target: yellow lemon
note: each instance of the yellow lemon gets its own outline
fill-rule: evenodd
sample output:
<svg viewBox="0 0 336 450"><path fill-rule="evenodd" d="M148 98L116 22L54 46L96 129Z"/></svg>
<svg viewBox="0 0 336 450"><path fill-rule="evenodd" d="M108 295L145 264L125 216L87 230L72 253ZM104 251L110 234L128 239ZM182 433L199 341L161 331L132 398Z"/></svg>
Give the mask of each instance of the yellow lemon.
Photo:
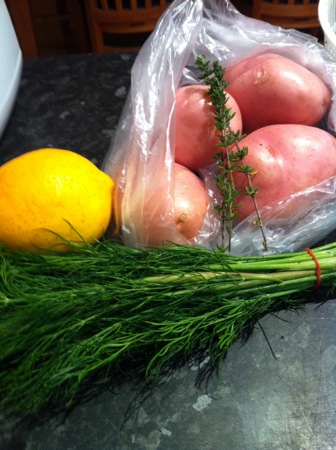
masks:
<svg viewBox="0 0 336 450"><path fill-rule="evenodd" d="M73 242L81 242L80 236L91 243L102 237L110 222L112 211L113 180L83 156L68 150L47 148L32 151L11 160L0 167L0 242L15 250L40 252L51 248L57 250L66 251L70 249L59 236Z"/></svg>

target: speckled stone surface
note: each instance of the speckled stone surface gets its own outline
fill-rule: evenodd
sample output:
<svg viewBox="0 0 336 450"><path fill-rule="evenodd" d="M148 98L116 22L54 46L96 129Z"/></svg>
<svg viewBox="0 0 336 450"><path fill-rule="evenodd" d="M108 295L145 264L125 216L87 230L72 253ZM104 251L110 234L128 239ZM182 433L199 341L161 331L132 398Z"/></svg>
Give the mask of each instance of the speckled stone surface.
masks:
<svg viewBox="0 0 336 450"><path fill-rule="evenodd" d="M77 406L67 418L57 414L43 423L27 425L22 424L20 416L14 419L5 411L0 411L0 450L273 450L336 450L336 300L330 300L321 306L311 303L304 312L282 312L277 316L266 316L245 345L236 344L222 364L219 373L211 379L207 387L195 387L197 371L195 367L185 367L164 382L125 420L127 413L135 394L135 386L127 382L115 392L105 392L87 403ZM48 146L73 149L100 164L110 144L129 88L131 68L135 55L81 55L26 61L17 101L5 134L0 143L0 157L2 162L28 150Z"/></svg>
<svg viewBox="0 0 336 450"><path fill-rule="evenodd" d="M10 120L0 143L0 163L27 151L44 147L52 147L69 149L82 154L100 164L108 148L115 131L130 85L130 73L136 54L117 54L112 56L106 55L79 55L25 60L22 77L16 102Z"/></svg>

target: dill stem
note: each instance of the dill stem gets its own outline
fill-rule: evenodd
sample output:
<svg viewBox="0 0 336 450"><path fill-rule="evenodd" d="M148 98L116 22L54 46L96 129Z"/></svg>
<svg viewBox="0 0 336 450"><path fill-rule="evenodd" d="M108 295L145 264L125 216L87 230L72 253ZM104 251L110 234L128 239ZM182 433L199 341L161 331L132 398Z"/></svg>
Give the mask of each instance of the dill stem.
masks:
<svg viewBox="0 0 336 450"><path fill-rule="evenodd" d="M309 270L276 272L264 274L266 273L250 272L229 272L225 271L209 272L201 272L173 275L162 275L143 278L139 280L141 283L160 284L169 284L176 285L182 283L191 283L208 280L211 281L219 281L224 284L224 281L236 281L236 287L238 282L240 288L246 280L254 280L259 282L266 281L273 281L278 283L288 279L298 279L310 275L314 275L315 271L313 268Z"/></svg>
<svg viewBox="0 0 336 450"><path fill-rule="evenodd" d="M237 296L237 291L242 299L247 294L263 295L274 291L275 287L279 290L277 296L284 296L284 292L289 290L298 292L304 289L308 289L314 286L316 282L316 273L315 269L308 270L283 272L277 272L266 274L251 273L221 272L207 272L192 274L192 277L183 275L150 277L140 280L144 283L158 284L170 284L173 286L188 285L195 282L208 281L206 288L210 292L225 292L225 299ZM168 296L180 295L180 291L171 291ZM191 294L195 289L192 284L190 290ZM189 292L184 289L184 293Z"/></svg>
<svg viewBox="0 0 336 450"><path fill-rule="evenodd" d="M297 260L290 261L275 259L274 261L270 260L260 261L256 264L255 262L230 262L231 269L235 271L249 271L254 272L265 271L267 272L279 270L294 271L299 270L311 270L316 268L316 264L307 253L305 257ZM336 269L336 257L333 257L325 255L319 255L315 253L318 259L320 268L322 270ZM222 264L217 263L215 264L210 264L206 269L216 271L224 269Z"/></svg>

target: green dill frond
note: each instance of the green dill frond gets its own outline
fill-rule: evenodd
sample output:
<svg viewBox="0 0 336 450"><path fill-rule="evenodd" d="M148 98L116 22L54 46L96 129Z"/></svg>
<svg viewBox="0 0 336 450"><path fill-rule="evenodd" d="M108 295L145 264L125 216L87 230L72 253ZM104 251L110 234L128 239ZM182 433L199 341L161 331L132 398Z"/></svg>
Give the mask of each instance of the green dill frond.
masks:
<svg viewBox="0 0 336 450"><path fill-rule="evenodd" d="M14 411L36 412L50 403L67 406L73 403L88 381L116 379L126 371L142 374L148 380L156 379L164 368L180 354L187 359L202 351L209 356L209 367L215 369L234 343L245 336L265 314L277 311L281 308L300 308L305 304L301 293L314 287L316 283L316 263L307 252L261 257L235 257L215 249L208 250L195 247L173 245L142 250L126 247L117 242L106 240L94 245L82 246L71 253L63 254L52 253L42 254L13 252L1 247L0 260L0 395L3 404ZM336 277L336 245L313 250L320 264L322 285L333 288Z"/></svg>

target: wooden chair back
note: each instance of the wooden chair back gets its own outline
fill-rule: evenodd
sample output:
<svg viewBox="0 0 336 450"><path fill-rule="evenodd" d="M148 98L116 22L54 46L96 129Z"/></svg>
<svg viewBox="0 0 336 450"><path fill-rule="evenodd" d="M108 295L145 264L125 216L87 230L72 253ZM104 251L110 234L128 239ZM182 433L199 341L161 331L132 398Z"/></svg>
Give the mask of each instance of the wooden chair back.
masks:
<svg viewBox="0 0 336 450"><path fill-rule="evenodd" d="M42 56L48 56L66 53L87 53L89 50L89 45L85 20L84 13L80 0L56 0L52 1L40 0L31 1L25 0L6 0L6 4L11 17L24 58L32 58Z"/></svg>
<svg viewBox="0 0 336 450"><path fill-rule="evenodd" d="M116 35L128 37L138 34L149 33L153 31L159 18L172 0L86 0L86 7L87 19L91 38L92 50L95 53L99 53L138 50L141 45L117 45L109 43L107 37Z"/></svg>
<svg viewBox="0 0 336 450"><path fill-rule="evenodd" d="M252 17L258 19L268 22L274 25L280 26L287 29L311 29L320 27L318 16L318 0L253 0Z"/></svg>

